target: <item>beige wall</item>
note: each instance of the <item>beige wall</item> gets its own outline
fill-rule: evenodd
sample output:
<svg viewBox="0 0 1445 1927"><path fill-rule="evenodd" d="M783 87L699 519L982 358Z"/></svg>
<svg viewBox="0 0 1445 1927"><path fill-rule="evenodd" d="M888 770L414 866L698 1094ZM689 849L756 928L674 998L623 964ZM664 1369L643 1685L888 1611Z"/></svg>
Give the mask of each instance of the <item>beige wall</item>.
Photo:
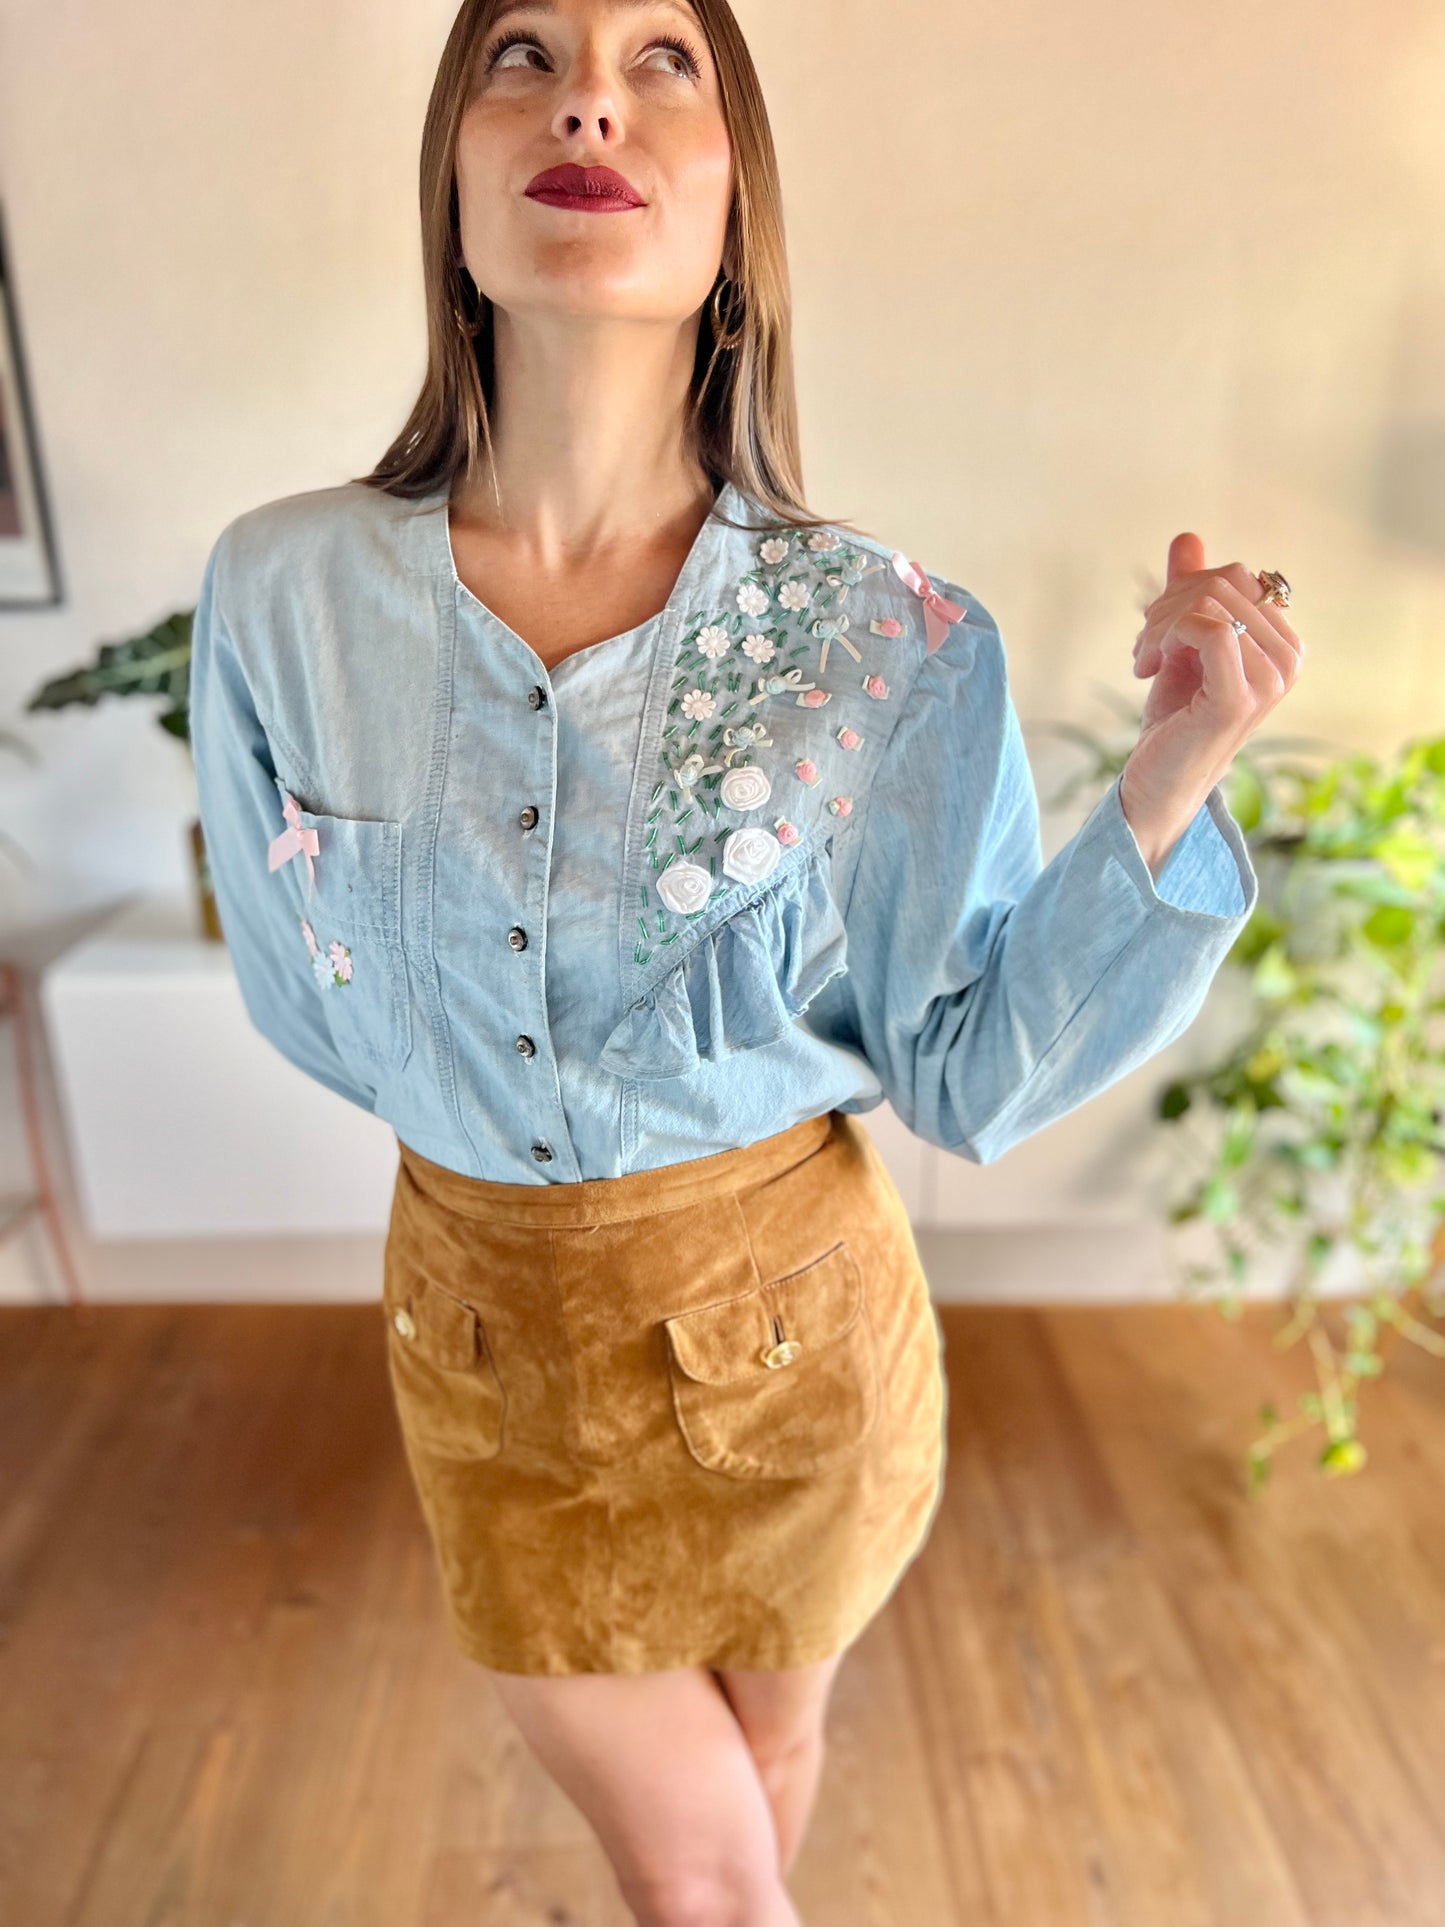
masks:
<svg viewBox="0 0 1445 1927"><path fill-rule="evenodd" d="M1381 749L1445 719L1438 669L1445 643L1445 20L1426 0L1281 0L1280 4L957 6L943 0L743 0L783 155L810 490L821 510L855 519L982 597L1003 624L1025 727L1047 714L1106 721L1095 680L1143 700L1128 671L1139 606L1160 587L1169 537L1197 528L1211 558L1285 569L1313 659L1279 725ZM10 926L67 919L127 888L185 885L189 766L137 705L41 718L18 713L38 680L194 597L203 556L224 519L259 500L364 471L389 441L416 387L421 347L414 199L419 123L453 4L303 0L0 0L0 178L70 599L59 612L1 617L0 707L40 753L38 768L0 756L0 823L45 867L28 879L0 870L0 914ZM1115 1209L1098 1121L1136 1130L1149 1070L1078 1129L1068 1121L984 1174L946 1166L926 1179L941 1216ZM1060 765L1039 736L1036 767L1046 794Z"/></svg>

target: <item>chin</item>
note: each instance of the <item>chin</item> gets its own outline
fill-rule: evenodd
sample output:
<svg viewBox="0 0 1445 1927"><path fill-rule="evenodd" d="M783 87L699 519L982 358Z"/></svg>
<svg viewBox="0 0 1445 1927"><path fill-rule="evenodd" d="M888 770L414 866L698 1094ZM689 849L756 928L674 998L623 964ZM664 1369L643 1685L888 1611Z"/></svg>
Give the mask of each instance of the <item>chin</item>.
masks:
<svg viewBox="0 0 1445 1927"><path fill-rule="evenodd" d="M574 262L553 276L541 271L526 294L513 303L499 297L498 305L516 313L555 314L576 318L657 320L664 317L665 307L662 301L634 283L622 281L601 272L591 276ZM675 318L679 324L684 317L680 313Z"/></svg>

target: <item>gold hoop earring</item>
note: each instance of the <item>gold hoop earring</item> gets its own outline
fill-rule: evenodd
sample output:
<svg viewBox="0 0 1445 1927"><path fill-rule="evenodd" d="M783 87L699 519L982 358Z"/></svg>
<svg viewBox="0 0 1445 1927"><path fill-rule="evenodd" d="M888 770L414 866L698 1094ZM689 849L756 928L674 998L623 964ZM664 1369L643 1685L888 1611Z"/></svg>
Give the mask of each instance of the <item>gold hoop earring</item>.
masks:
<svg viewBox="0 0 1445 1927"><path fill-rule="evenodd" d="M729 316L732 311L732 294L737 285L725 276L718 284L714 291L711 304L713 330L717 347L721 349L733 349L740 345L746 334L746 314L731 331L725 330L719 306L721 296L727 289Z"/></svg>

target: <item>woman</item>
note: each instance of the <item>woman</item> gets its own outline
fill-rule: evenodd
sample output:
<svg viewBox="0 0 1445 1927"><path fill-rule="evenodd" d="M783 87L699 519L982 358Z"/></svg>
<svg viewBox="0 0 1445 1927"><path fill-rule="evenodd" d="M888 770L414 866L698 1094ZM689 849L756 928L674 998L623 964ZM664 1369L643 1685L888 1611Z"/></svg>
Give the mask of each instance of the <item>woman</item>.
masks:
<svg viewBox="0 0 1445 1927"><path fill-rule="evenodd" d="M757 78L726 0L467 0L444 50L423 139L422 202L430 361L412 417L372 475L245 512L216 541L195 618L191 731L213 881L241 987L255 1025L300 1069L393 1125L401 1148L383 1282L391 1381L457 1644L490 1673L531 1747L596 1828L639 1921L796 1921L784 1887L819 1780L826 1699L842 1652L886 1600L927 1537L942 1487L946 1398L938 1327L903 1206L857 1117L887 1096L915 1132L983 1163L1103 1089L1184 1031L1256 900L1254 870L1218 786L1240 744L1292 683L1301 657L1282 578L1206 567L1197 537L1181 536L1135 649L1136 674L1153 677L1141 739L1120 779L1047 869L998 626L972 594L803 502L779 190Z"/></svg>

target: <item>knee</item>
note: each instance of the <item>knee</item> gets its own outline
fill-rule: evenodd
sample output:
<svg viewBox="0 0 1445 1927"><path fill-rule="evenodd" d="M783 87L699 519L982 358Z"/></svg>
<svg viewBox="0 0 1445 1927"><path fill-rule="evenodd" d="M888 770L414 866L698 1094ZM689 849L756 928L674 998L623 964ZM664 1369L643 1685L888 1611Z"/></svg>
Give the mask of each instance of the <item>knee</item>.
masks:
<svg viewBox="0 0 1445 1927"><path fill-rule="evenodd" d="M710 1873L697 1870L682 1870L648 1876L625 1889L625 1897L639 1927L751 1927L762 1918L773 1918L779 1892L776 1872L738 1868Z"/></svg>

